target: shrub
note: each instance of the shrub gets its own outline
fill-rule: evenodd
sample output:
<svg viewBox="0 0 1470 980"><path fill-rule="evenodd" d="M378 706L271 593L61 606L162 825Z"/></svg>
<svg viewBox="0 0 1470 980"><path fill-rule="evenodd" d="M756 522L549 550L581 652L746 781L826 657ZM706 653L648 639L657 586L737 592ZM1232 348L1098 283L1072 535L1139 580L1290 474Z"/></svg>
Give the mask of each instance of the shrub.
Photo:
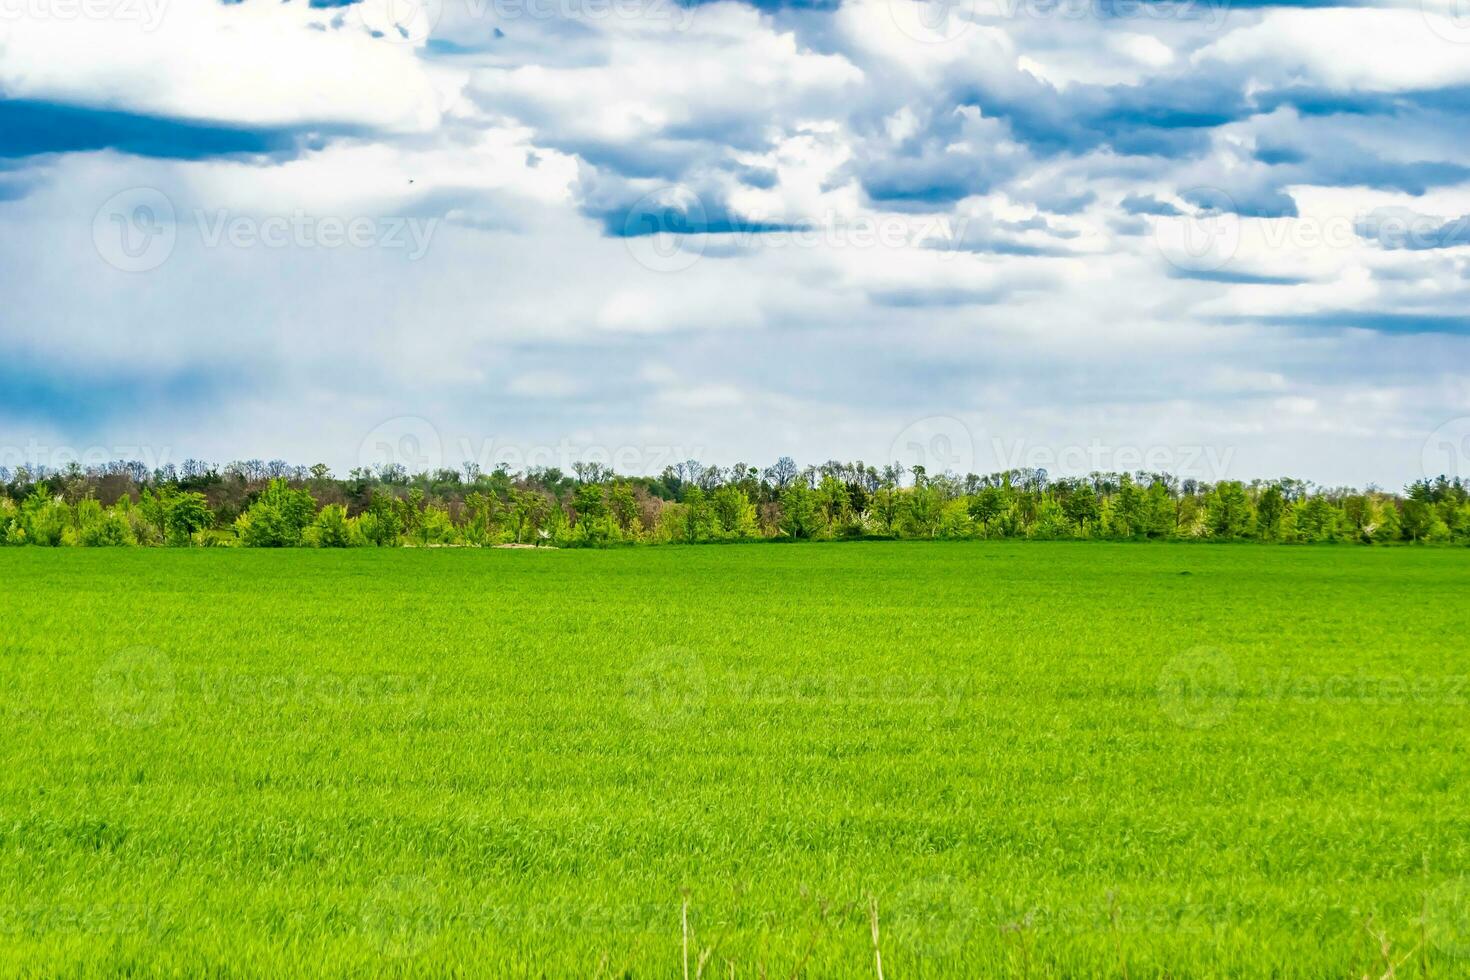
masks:
<svg viewBox="0 0 1470 980"><path fill-rule="evenodd" d="M310 530L310 542L318 547L333 548L347 548L360 543L361 537L355 524L348 516L345 506L337 504L325 506L317 517Z"/></svg>
<svg viewBox="0 0 1470 980"><path fill-rule="evenodd" d="M307 490L291 490L283 479L271 481L254 504L235 522L241 539L249 547L294 547L302 544L305 530L311 523L315 514L315 501Z"/></svg>

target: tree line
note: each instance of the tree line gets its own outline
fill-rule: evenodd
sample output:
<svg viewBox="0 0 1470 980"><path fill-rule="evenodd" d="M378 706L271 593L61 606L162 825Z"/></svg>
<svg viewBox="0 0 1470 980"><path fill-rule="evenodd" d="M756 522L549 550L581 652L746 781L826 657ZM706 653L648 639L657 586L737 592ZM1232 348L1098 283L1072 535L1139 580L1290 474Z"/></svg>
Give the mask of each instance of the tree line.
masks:
<svg viewBox="0 0 1470 980"><path fill-rule="evenodd" d="M1442 477L1411 482L1401 493L1324 487L1293 479L1206 482L1158 473L1095 473L1083 478L1053 478L1043 469L1018 469L984 475L929 474L924 468L833 461L803 468L786 456L770 467L709 467L691 459L654 477L620 476L599 463L577 463L569 473L555 467L484 472L476 465L411 474L399 465L355 469L340 479L321 463L310 468L253 460L218 466L192 460L151 470L135 460L57 470L0 469L0 545L330 547L549 545L561 547L769 540L902 539L1061 539L1258 541L1284 543L1470 543L1470 482Z"/></svg>

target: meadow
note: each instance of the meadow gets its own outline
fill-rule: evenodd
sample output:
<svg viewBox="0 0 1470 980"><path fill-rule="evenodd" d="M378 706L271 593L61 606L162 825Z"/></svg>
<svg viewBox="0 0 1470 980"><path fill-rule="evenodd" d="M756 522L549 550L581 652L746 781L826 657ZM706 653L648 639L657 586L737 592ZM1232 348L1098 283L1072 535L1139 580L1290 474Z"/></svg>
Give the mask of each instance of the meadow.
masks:
<svg viewBox="0 0 1470 980"><path fill-rule="evenodd" d="M897 977L1094 976L1456 977L1470 974L1470 551L1463 549L1013 542L875 542L567 550L6 549L0 551L0 966L5 975L879 976Z"/></svg>

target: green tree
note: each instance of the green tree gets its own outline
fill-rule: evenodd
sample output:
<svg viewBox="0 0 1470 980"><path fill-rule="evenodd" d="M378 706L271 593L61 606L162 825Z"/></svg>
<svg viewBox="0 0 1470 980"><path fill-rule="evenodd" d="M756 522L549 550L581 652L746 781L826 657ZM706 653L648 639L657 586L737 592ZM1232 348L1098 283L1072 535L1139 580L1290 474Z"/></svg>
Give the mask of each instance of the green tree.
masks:
<svg viewBox="0 0 1470 980"><path fill-rule="evenodd" d="M1177 511L1168 486L1162 481L1154 481L1148 488L1145 494L1145 532L1149 538L1165 538L1177 533Z"/></svg>
<svg viewBox="0 0 1470 980"><path fill-rule="evenodd" d="M900 494L896 487L890 484L885 484L877 489L872 496L871 509L873 514L884 531L890 534L894 532L900 511Z"/></svg>
<svg viewBox="0 0 1470 980"><path fill-rule="evenodd" d="M815 500L810 486L804 477L798 477L786 486L780 495L781 515L780 529L793 538L799 539L812 537L818 526Z"/></svg>
<svg viewBox="0 0 1470 980"><path fill-rule="evenodd" d="M290 488L284 479L277 478L270 481L254 503L236 522L242 541L249 547L293 547L302 545L305 530L314 520L316 509L315 500L308 491Z"/></svg>
<svg viewBox="0 0 1470 980"><path fill-rule="evenodd" d="M684 508L682 534L685 541L692 543L711 540L713 527L713 513L704 490L700 486L691 483L684 486Z"/></svg>
<svg viewBox="0 0 1470 980"><path fill-rule="evenodd" d="M996 486L985 486L969 499L968 508L971 518L980 524L983 532L988 533L991 523L1001 516L1007 508L1007 500L1003 490Z"/></svg>
<svg viewBox="0 0 1470 980"><path fill-rule="evenodd" d="M1136 484L1129 475L1123 474L1112 511L1112 533L1120 537L1129 538L1139 536L1147 532L1147 499L1145 491Z"/></svg>
<svg viewBox="0 0 1470 980"><path fill-rule="evenodd" d="M1331 505L1326 498L1319 495L1308 498L1297 506L1295 516L1295 526L1299 537L1306 541L1318 542L1328 540L1334 536L1336 519L1336 515Z"/></svg>
<svg viewBox="0 0 1470 980"><path fill-rule="evenodd" d="M395 547L400 544L404 528L397 500L388 493L373 491L370 496L368 508L359 518L359 529L365 540L378 547Z"/></svg>
<svg viewBox="0 0 1470 980"><path fill-rule="evenodd" d="M212 522L212 515L206 499L203 494L195 491L187 491L175 495L168 505L165 521L169 542L177 544L190 544L195 534L210 526Z"/></svg>
<svg viewBox="0 0 1470 980"><path fill-rule="evenodd" d="M523 536L534 535L539 532L549 513L550 502L544 494L536 490L515 488L510 491L511 501L511 516L515 534L514 541L521 544Z"/></svg>
<svg viewBox="0 0 1470 980"><path fill-rule="evenodd" d="M633 533L635 524L639 519L639 505L632 488L626 481L619 481L612 486L609 495L609 507L620 529L626 534Z"/></svg>
<svg viewBox="0 0 1470 980"><path fill-rule="evenodd" d="M482 546L492 543L498 534L500 504L498 498L492 494L488 495L474 490L465 497L465 537L471 544Z"/></svg>
<svg viewBox="0 0 1470 980"><path fill-rule="evenodd" d="M716 489L711 496L710 504L718 534L725 538L745 538L757 536L756 510L754 505L741 487L734 484L726 484Z"/></svg>
<svg viewBox="0 0 1470 980"><path fill-rule="evenodd" d="M88 547L116 547L136 544L136 538L125 515L115 508L104 510L94 498L89 497L78 502L75 511L77 526L76 543Z"/></svg>
<svg viewBox="0 0 1470 980"><path fill-rule="evenodd" d="M1281 535L1282 522L1287 511L1287 503L1279 485L1270 485L1261 493L1256 510L1256 533L1262 540L1278 540Z"/></svg>
<svg viewBox="0 0 1470 980"><path fill-rule="evenodd" d="M1409 540L1417 542L1440 540L1448 536L1448 529L1444 524L1433 504L1426 500L1412 498L1404 501L1401 522L1404 535Z"/></svg>
<svg viewBox="0 0 1470 980"><path fill-rule="evenodd" d="M923 468L916 465L914 469L916 478L915 486L903 495L899 524L903 533L911 537L930 538L937 536L940 529L945 501L941 490L923 477Z"/></svg>
<svg viewBox="0 0 1470 980"><path fill-rule="evenodd" d="M816 489L814 499L818 517L823 524L829 528L833 528L845 522L849 514L850 496L845 485L830 473L823 476Z"/></svg>
<svg viewBox="0 0 1470 980"><path fill-rule="evenodd" d="M596 483L584 483L578 485L575 491L573 505L577 515L577 523L585 533L606 514L603 486Z"/></svg>
<svg viewBox="0 0 1470 980"><path fill-rule="evenodd" d="M1210 535L1219 538L1232 539L1246 536L1254 523L1250 500L1242 484L1237 481L1224 481L1215 486L1207 498L1206 509L1206 522Z"/></svg>
<svg viewBox="0 0 1470 980"><path fill-rule="evenodd" d="M1090 485L1083 484L1072 491L1063 503L1063 511L1067 518L1077 529L1079 533L1086 535L1090 527L1098 520L1100 512L1096 494Z"/></svg>
<svg viewBox="0 0 1470 980"><path fill-rule="evenodd" d="M60 497L52 498L39 482L21 505L19 517L21 536L26 543L42 546L56 547L62 545L64 532L72 523L71 510Z"/></svg>
<svg viewBox="0 0 1470 980"><path fill-rule="evenodd" d="M312 526L311 540L319 547L330 548L344 548L352 546L355 542L354 528L345 507L339 504L332 504L323 508L317 516Z"/></svg>

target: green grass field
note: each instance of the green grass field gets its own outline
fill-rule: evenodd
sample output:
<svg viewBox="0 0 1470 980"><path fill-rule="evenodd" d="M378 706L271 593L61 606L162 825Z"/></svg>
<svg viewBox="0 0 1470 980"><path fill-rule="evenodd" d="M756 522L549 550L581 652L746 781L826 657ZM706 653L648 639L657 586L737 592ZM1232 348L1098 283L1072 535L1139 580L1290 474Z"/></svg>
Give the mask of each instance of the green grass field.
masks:
<svg viewBox="0 0 1470 980"><path fill-rule="evenodd" d="M874 976L873 900L887 978L1049 975L1380 977L1470 975L1470 550L1158 545L873 543L587 551L0 550L0 971L24 974L682 976L687 929L689 976L717 977Z"/></svg>

